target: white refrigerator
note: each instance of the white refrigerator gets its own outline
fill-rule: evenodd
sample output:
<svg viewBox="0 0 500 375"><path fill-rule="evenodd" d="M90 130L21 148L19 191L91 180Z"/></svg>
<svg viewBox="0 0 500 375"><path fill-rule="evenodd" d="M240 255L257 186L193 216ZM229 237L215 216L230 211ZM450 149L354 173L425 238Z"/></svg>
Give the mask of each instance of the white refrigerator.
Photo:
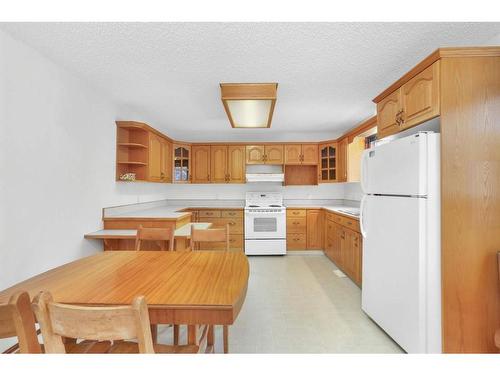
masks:
<svg viewBox="0 0 500 375"><path fill-rule="evenodd" d="M408 353L441 353L441 282L440 259L440 158L439 133L421 132L416 134L395 140L363 151L361 168L361 184L363 195L360 210L360 227L363 237L362 280L362 309Z"/></svg>

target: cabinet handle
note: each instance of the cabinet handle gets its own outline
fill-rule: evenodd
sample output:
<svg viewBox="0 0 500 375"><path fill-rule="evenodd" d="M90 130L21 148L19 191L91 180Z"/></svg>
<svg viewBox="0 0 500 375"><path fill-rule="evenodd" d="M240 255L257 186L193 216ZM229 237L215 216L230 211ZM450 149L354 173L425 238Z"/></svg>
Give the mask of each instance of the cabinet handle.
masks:
<svg viewBox="0 0 500 375"><path fill-rule="evenodd" d="M233 222L229 222L228 224L232 226L233 226L237 223Z"/></svg>

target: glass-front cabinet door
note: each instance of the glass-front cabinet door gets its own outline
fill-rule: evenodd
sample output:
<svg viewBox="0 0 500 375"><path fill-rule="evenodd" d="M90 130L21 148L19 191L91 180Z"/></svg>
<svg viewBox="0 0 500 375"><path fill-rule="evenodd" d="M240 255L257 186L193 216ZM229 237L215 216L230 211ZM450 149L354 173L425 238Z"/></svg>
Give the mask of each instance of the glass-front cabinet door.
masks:
<svg viewBox="0 0 500 375"><path fill-rule="evenodd" d="M190 146L184 145L174 145L174 180L175 183L190 183L190 158L191 150Z"/></svg>
<svg viewBox="0 0 500 375"><path fill-rule="evenodd" d="M320 155L320 182L333 182L337 181L337 145L334 143L322 145L321 144L319 153Z"/></svg>

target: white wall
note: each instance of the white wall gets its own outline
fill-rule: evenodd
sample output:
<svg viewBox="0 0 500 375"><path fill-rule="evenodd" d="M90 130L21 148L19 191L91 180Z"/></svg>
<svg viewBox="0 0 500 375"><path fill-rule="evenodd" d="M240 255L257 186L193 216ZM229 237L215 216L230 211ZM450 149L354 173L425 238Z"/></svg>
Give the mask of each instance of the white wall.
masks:
<svg viewBox="0 0 500 375"><path fill-rule="evenodd" d="M164 187L155 184L141 185L131 185L124 189L114 182L115 154L115 121L119 107L79 79L51 62L29 47L0 32L0 109L1 113L0 156L0 290L14 283L53 267L98 251L98 244L83 239L83 233L100 228L102 207L165 198Z"/></svg>
<svg viewBox="0 0 500 375"><path fill-rule="evenodd" d="M356 182L351 182L353 183L347 183L343 184L344 186L344 199L349 200L351 200L360 201L362 197L362 192L361 188L360 183Z"/></svg>
<svg viewBox="0 0 500 375"><path fill-rule="evenodd" d="M287 186L285 187L275 183L249 183L247 184L219 184L215 185L207 184L190 184L186 185L176 184L168 184L164 185L164 189L167 199L245 199L245 192L250 191L281 191L286 199L343 199L344 193L344 188L343 184L321 184L317 186ZM131 184L121 183L119 190L126 191ZM151 184L143 183L144 187Z"/></svg>

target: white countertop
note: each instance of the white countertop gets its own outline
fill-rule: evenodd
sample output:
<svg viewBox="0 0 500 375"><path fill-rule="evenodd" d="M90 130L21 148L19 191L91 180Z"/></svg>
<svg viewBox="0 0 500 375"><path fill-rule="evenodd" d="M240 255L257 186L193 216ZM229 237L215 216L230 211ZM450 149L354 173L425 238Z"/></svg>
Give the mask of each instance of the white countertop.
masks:
<svg viewBox="0 0 500 375"><path fill-rule="evenodd" d="M166 201L160 202L155 206L150 204L142 208L133 209L126 207L122 210L118 209L111 212L105 213L104 218L117 218L162 219L178 219L190 214L187 212L181 212L187 208L208 208L231 209L244 209L243 202L233 201L215 200L185 201L186 205L169 205ZM330 211L337 212L357 219L357 216L340 211L344 209L352 209L357 207L340 204L331 204L334 202L338 202L338 200L309 200L311 201L303 200L296 202L287 202L285 199L285 206L292 208L310 208L325 209Z"/></svg>

